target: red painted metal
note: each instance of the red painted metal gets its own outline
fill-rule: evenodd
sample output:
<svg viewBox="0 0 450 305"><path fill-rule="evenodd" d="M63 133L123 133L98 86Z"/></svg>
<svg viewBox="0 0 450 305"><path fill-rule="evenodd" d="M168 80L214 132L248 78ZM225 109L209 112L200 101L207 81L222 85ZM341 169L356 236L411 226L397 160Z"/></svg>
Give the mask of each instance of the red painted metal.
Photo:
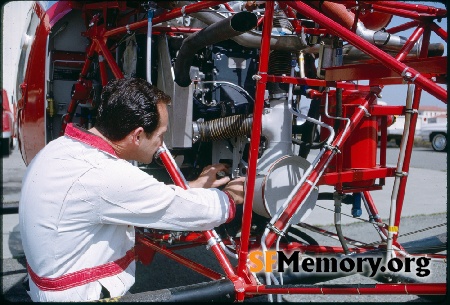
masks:
<svg viewBox="0 0 450 305"><path fill-rule="evenodd" d="M292 7L292 8L314 20L322 26L328 29L332 33L339 36L379 61L384 65L396 72L404 76L406 72L410 73L410 79L415 81L413 82L421 87L426 91L443 102L447 104L447 92L442 88L423 76L416 70L398 61L394 58L345 28L341 26L336 22L318 12L307 5L298 1L294 1L287 4Z"/></svg>
<svg viewBox="0 0 450 305"><path fill-rule="evenodd" d="M267 74L268 68L268 63L270 48L270 40L274 10L274 2L266 2L266 9L264 18L263 33L261 44L261 49L259 65L259 70L256 79L256 92L252 128L249 156L248 168L244 202L243 207L243 212L241 238L241 243L239 251L237 273L242 279L247 272L247 262L251 223L252 217L252 210L254 193L256 176L256 170L260 141L260 137L262 125L262 115L264 107L264 99L266 87L266 83L263 79L262 76Z"/></svg>
<svg viewBox="0 0 450 305"><path fill-rule="evenodd" d="M119 79L124 77L122 72L118 66L110 51L108 49L104 41L100 38L101 39L95 39L94 41L100 50L100 52L99 53L103 55L111 70L115 77Z"/></svg>
<svg viewBox="0 0 450 305"><path fill-rule="evenodd" d="M49 21L45 17L45 13L39 3L35 2L31 8L32 14L36 14L42 21L37 27L35 31L27 34L35 36L34 41L30 49L28 58L33 59L28 61L25 74L23 81L20 85L21 93L20 98L18 98L17 115L19 129L18 140L20 150L25 164L29 164L33 158L45 144L45 77L44 79L46 64L46 49L47 39L50 29ZM19 74L24 72L21 70ZM19 83L22 80L18 79Z"/></svg>
<svg viewBox="0 0 450 305"><path fill-rule="evenodd" d="M99 65L100 73L102 84L102 86L105 86L108 82L108 77L105 62L103 56L99 56Z"/></svg>
<svg viewBox="0 0 450 305"><path fill-rule="evenodd" d="M416 29L399 52L397 56L395 58L399 61L403 61L412 49L422 35L424 31L424 26L420 26L416 28Z"/></svg>
<svg viewBox="0 0 450 305"><path fill-rule="evenodd" d="M291 18L295 18L293 10L312 19L323 27L319 29L303 29L308 33L322 34L328 32L339 36L379 61L382 65L369 63L327 69L326 80L267 75L271 33L274 8L274 2L266 2L266 10L263 19L263 31L258 74L256 76L256 93L247 177L241 239L236 241L238 258L237 269L233 267L211 231L197 233L191 232L177 241L187 244L175 245L169 249L159 242L171 238L168 234L150 233L146 235L137 234L137 242L146 247L150 253L157 251L197 272L214 280L222 278L221 274L177 254L173 250L208 243L225 273L235 286L238 301L242 301L246 296L271 293L364 294L446 294L445 284L390 284L362 285L346 287L305 286L273 287L255 284L247 269L247 257L250 249L256 249L261 245L251 239L252 209L265 91L267 82L306 85L313 87L331 87L368 92L372 85L408 81L417 84L414 94L413 109L418 109L422 88L445 103L447 98L446 91L428 79L432 76L446 75L446 57L426 58L431 29L446 41L448 33L435 23L428 20L422 24L418 20L445 16L446 10L391 1L359 1L360 6L415 19L417 19L387 30L392 33L419 26L395 59L356 35L349 30L358 18L349 18L339 6L337 19L332 20L303 2L297 1L280 2L280 6ZM381 188L385 178L394 176L395 168L386 167L387 115L405 113L405 106L374 106L374 93L369 93L365 100L355 100L353 105L344 106L344 116L349 117L351 122L348 130L343 130L343 123L331 145L343 151L338 156L339 161L335 171L324 172L336 154L336 150L327 150L308 178L311 183L335 185L338 190L347 182L353 182L348 191L362 191L372 214L379 215L369 190ZM23 126L20 139L22 153L27 164L43 144L39 143L41 131L45 129L43 121L45 83L37 75L44 75L47 38L51 27L71 10L82 6L70 1L63 1L50 9L36 33L36 38L30 53L34 70L29 68L23 84L23 96L19 103L19 115ZM132 24L106 30L96 25L84 33L92 40L76 87L76 91L69 105L68 115L64 117L62 128L71 120L82 92L85 77L95 53L103 56L117 79L124 76L107 46L108 38L131 31L144 30L147 26L147 19ZM299 190L286 209L275 223L275 227L283 229L313 187L306 182ZM311 246L298 243L281 244L281 249L296 250L319 254L344 253L342 247ZM168 152L163 151L160 157L175 184L188 189L178 169L173 165ZM417 114L413 112L402 172L409 171ZM400 182L394 226L399 226L408 176L403 176ZM189 14L227 1L204 1L184 6L184 13ZM423 32L423 44L419 60L402 62ZM183 15L182 7L155 16L152 23L157 24ZM193 33L200 29L155 26L152 33ZM380 120L381 141L380 152L380 164L376 165L373 155L376 151L377 115ZM366 86L340 81L345 80L360 80L363 75L369 77L371 86ZM100 73L103 86L107 81L105 62L100 61ZM278 236L271 231L266 239L266 245L270 247ZM296 32L302 31L301 23L297 19L293 22ZM361 246L350 251L363 252L374 248ZM338 3L325 3L325 9L337 8ZM320 97L323 93L311 89L311 96ZM370 111L372 118L364 117L365 111L358 104ZM34 10L43 17L39 4L35 4ZM360 132L362 127L372 130L368 135ZM345 1L346 5L356 5L356 1ZM380 185L373 185L373 179L380 179ZM443 255L431 255L426 256L441 259ZM366 185L356 185L362 181L371 181ZM411 77L405 78L405 72L411 73ZM380 226L383 233L387 233L385 227ZM374 220L382 224L380 217ZM396 235L393 243L398 244ZM341 20L341 26L335 21ZM36 149L28 145L36 145Z"/></svg>
<svg viewBox="0 0 450 305"><path fill-rule="evenodd" d="M403 24L390 28L385 31L388 33L393 34L410 29L411 28L418 26L420 22L416 20L408 22L407 22Z"/></svg>
<svg viewBox="0 0 450 305"><path fill-rule="evenodd" d="M201 30L201 28L189 28L185 27L161 26L156 26L152 27L152 33L155 34L163 33L167 32L176 33L193 33L197 32Z"/></svg>
<svg viewBox="0 0 450 305"><path fill-rule="evenodd" d="M162 149L159 154L159 157L165 166L165 167L173 181L175 185L182 187L183 189L187 189L188 187L185 183L183 179L180 175L176 168L172 165L170 158L167 151L164 149Z"/></svg>
<svg viewBox="0 0 450 305"><path fill-rule="evenodd" d="M176 8L170 11L171 12L164 13L153 18L152 23L156 25L156 24L170 20L176 18L183 16L184 14L188 14L196 12L202 9L208 8L214 6L227 2L228 1L204 1L184 6L184 13L182 12L182 8ZM132 24L131 23L128 27L124 26L109 30L104 33L104 37L106 38L120 34L128 33L126 32L133 31L138 29L147 27L148 23L146 19Z"/></svg>
<svg viewBox="0 0 450 305"><path fill-rule="evenodd" d="M202 265L177 254L170 250L162 247L143 237L139 233L136 237L137 241L135 242L142 244L150 249L162 254L171 259L213 280L222 279L223 275L213 270Z"/></svg>
<svg viewBox="0 0 450 305"><path fill-rule="evenodd" d="M401 17L414 19L417 20L422 20L435 16L432 14L424 13L420 13L398 8L383 6L385 5L373 4L372 3L372 8L376 11L390 14L394 14Z"/></svg>
<svg viewBox="0 0 450 305"><path fill-rule="evenodd" d="M365 3L370 5L371 4L376 4L382 6L393 8L397 8L405 10L416 11L414 12L429 14L438 17L445 17L447 12L445 9L437 8L425 5L417 4L411 4L398 1L362 1Z"/></svg>
<svg viewBox="0 0 450 305"><path fill-rule="evenodd" d="M240 279L236 275L232 266L224 251L218 243L212 231L204 231L203 233L206 240L211 249L217 258L226 275L235 285L239 285ZM182 174L178 169L173 163L168 153L164 148L160 148L159 152L159 156L174 182L177 185L185 189L189 188L184 181Z"/></svg>
<svg viewBox="0 0 450 305"><path fill-rule="evenodd" d="M411 114L410 124L409 129L409 133L406 145L404 161L403 165L402 172L408 173L410 165L412 151L414 142L414 138L418 115L418 112L413 111ZM400 227L400 218L403 206L405 193L406 189L406 184L408 176L406 174L400 178L400 183L396 203L395 226ZM419 57L424 58L426 57L428 48L429 40L431 33L429 29L425 31L424 36L422 47ZM414 92L414 94L412 106L412 110L416 109L417 111L419 108L422 89L416 86ZM397 242L398 234L394 236L393 242Z"/></svg>
<svg viewBox="0 0 450 305"><path fill-rule="evenodd" d="M295 286L275 287L273 288L265 285L247 286L246 289L246 293L250 295L259 294L319 294L328 295L335 294L339 295L344 294L352 294L361 295L372 294L376 295L387 294L401 295L405 294L422 295L433 295L446 294L446 283L430 283L420 284L414 283L412 284L365 284L349 285L347 287L336 285L335 287L331 286L315 285L301 285L302 287Z"/></svg>
<svg viewBox="0 0 450 305"><path fill-rule="evenodd" d="M445 41L447 42L448 38L447 31L446 31L439 26L434 22L430 24L430 28L440 37Z"/></svg>
<svg viewBox="0 0 450 305"><path fill-rule="evenodd" d="M370 181L377 178L388 177L393 177L395 174L395 168L380 167L374 166L369 168L359 169L355 169L355 168L338 172L331 172L323 174L321 178L318 183L318 185L335 185L339 183L361 182L362 181ZM356 162L364 162L367 160L361 159ZM374 159L369 159L371 163ZM352 185L355 186L355 183L350 184Z"/></svg>
<svg viewBox="0 0 450 305"><path fill-rule="evenodd" d="M79 101L73 98L72 97L68 107L67 114L63 117L61 127L60 135L63 135L67 124L71 122L79 102ZM78 83L82 83L84 80L92 62L93 57L95 50L95 43L91 43L87 53L85 62L81 72L80 71L80 76L77 82Z"/></svg>

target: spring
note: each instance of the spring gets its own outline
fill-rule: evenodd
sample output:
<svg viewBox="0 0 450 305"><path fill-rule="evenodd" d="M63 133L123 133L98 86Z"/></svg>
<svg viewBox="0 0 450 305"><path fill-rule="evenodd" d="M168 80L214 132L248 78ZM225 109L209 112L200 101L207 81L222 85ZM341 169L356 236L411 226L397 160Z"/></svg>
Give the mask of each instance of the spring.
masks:
<svg viewBox="0 0 450 305"><path fill-rule="evenodd" d="M231 138L239 136L250 135L252 126L252 118L245 115L235 115L230 117L221 118L205 122L197 122L198 129L199 135L199 140L204 141L214 141Z"/></svg>

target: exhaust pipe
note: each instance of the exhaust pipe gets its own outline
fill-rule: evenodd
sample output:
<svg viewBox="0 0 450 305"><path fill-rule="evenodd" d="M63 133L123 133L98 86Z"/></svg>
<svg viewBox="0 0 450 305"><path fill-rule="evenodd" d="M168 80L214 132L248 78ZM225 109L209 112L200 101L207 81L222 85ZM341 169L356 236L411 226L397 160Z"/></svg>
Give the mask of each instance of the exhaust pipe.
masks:
<svg viewBox="0 0 450 305"><path fill-rule="evenodd" d="M196 52L205 46L210 45L232 38L250 30L256 26L257 22L257 18L255 14L245 11L236 14L231 17L224 19L205 28L191 35L184 40L178 54L175 64L174 72L175 76L175 82L181 87L186 87L190 85L191 81L189 73L193 58Z"/></svg>

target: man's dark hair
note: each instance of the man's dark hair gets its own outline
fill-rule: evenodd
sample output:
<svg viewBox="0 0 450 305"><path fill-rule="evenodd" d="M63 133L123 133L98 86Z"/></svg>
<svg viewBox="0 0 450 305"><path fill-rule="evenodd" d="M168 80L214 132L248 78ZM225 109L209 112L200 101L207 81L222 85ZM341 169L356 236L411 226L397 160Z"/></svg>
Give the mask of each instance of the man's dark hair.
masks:
<svg viewBox="0 0 450 305"><path fill-rule="evenodd" d="M157 107L158 102L168 104L170 101L170 97L160 90L143 79L133 78L129 79L113 79L102 89L101 100L98 110L95 126L104 136L113 141L118 141L123 139L133 130L142 126L145 132L148 136L158 127L160 116Z"/></svg>

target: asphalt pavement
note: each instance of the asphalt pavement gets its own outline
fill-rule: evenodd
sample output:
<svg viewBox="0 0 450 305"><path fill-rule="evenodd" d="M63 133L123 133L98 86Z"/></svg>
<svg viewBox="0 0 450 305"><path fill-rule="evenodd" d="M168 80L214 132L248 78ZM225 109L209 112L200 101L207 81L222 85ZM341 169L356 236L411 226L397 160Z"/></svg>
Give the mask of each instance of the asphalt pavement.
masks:
<svg viewBox="0 0 450 305"><path fill-rule="evenodd" d="M414 149L406 192L400 236L405 235L402 241L406 241L446 232L447 206L447 154L434 152L429 148L418 147ZM21 283L26 274L25 262L18 227L18 215L14 214L2 215L2 294L4 299L13 302L26 302L30 301L23 288ZM209 280L185 267L173 263L167 258L156 254L154 261L148 267L138 263L137 267L136 284L132 287L131 292L136 293L146 291L193 284ZM17 149L11 155L3 158L3 193L2 202L3 206L14 205L19 201L21 181L26 168ZM415 296L360 296L350 295L346 296L294 295L284 295L283 300L291 302L393 302L437 301L436 299L422 298ZM333 213L327 209L333 209L333 201L320 200L306 222L332 231ZM343 230L345 234L354 239L367 241L374 233L366 231L373 229L353 218L343 216ZM386 179L386 184L382 191L371 192L378 209L383 220L388 219L393 179ZM181 250L181 254L196 260L201 256L201 262L211 269L221 272L221 269L213 255L203 248ZM426 279L430 282L445 282L447 265L440 263L435 263L431 277ZM398 148L388 148L387 163L391 166L395 166L398 154ZM375 283L372 279L355 275L350 282ZM341 278L325 283L334 284L344 284L349 283L348 278ZM434 227L436 228L414 235L405 234L423 228ZM265 301L265 297L249 299L249 303ZM343 214L350 214L351 207L343 205ZM312 234L317 241L322 242L322 236ZM320 191L332 191L331 188L321 186ZM364 213L360 218L367 218Z"/></svg>

